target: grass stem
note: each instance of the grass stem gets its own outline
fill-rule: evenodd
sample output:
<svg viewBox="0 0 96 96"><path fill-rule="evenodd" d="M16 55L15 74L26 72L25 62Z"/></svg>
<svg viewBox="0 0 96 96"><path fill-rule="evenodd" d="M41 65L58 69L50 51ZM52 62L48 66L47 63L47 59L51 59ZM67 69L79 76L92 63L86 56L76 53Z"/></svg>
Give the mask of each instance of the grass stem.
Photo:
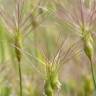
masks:
<svg viewBox="0 0 96 96"><path fill-rule="evenodd" d="M94 73L93 63L91 59L90 61L90 66L91 64L90 68L91 66L91 72L94 85L96 91L96 83Z"/></svg>
<svg viewBox="0 0 96 96"><path fill-rule="evenodd" d="M24 96L22 94L22 74L21 65L19 61L18 64L18 70L19 74L18 72L19 76L19 80L20 92L20 96Z"/></svg>

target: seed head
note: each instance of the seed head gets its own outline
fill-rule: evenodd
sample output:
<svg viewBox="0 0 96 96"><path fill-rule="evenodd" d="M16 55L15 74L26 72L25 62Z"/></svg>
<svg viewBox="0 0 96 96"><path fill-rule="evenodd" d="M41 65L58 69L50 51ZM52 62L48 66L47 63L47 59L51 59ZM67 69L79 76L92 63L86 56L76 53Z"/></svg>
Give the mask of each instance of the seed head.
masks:
<svg viewBox="0 0 96 96"><path fill-rule="evenodd" d="M94 50L93 44L93 40L92 36L90 32L86 32L88 33L84 36L84 50L89 59L91 60L93 56Z"/></svg>
<svg viewBox="0 0 96 96"><path fill-rule="evenodd" d="M50 75L51 85L53 89L59 89L61 86L59 79L58 73L54 71L53 72L52 71Z"/></svg>
<svg viewBox="0 0 96 96"><path fill-rule="evenodd" d="M17 49L20 48L21 50L22 46L22 39L20 33L16 35L15 38L15 46L16 46L15 50L16 56L19 62L20 62L21 58L21 54L20 50Z"/></svg>
<svg viewBox="0 0 96 96"><path fill-rule="evenodd" d="M48 71L47 76L45 82L45 94L48 96L53 96L53 94L55 90L60 88L61 86L61 82L60 84L58 73L55 66L53 66L50 64L52 66L48 66Z"/></svg>
<svg viewBox="0 0 96 96"><path fill-rule="evenodd" d="M45 95L48 96L53 96L53 90L51 85L50 80L46 80L45 83L44 90L45 88Z"/></svg>

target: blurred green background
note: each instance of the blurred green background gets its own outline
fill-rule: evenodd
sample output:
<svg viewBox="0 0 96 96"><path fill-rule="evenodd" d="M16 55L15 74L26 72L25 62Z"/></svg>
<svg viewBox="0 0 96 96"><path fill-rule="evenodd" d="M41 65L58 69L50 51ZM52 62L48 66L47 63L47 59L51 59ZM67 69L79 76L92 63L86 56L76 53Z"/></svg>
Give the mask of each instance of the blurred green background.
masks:
<svg viewBox="0 0 96 96"><path fill-rule="evenodd" d="M22 19L26 18L27 14L31 12L32 12L33 16L33 17L26 22L21 29L21 33L23 34L23 49L21 50L22 56L21 64L22 72L23 92L23 96L43 96L44 88L44 81L43 77L45 76L45 72L44 65L39 62L36 58L37 56L40 60L45 61L46 57L49 61L53 58L57 51L63 41L65 41L64 43L63 52L61 58L65 56L65 58L63 58L63 61L68 61L65 63L60 65L62 66L60 70L60 80L62 84L61 90L58 93L57 91L55 96L95 96L95 94L94 87L90 70L90 62L86 56L85 55L82 49L82 42L80 38L78 30L76 30L72 24L68 23L65 22L63 18L64 13L62 14L63 10L68 9L68 13L73 7L77 8L77 5L73 2L77 2L79 0L24 0L24 4L22 14L21 20ZM0 96L18 96L19 86L18 68L15 54L14 49L14 36L15 32L12 32L12 26L6 26L1 17L0 24ZM15 15L16 7L16 0L0 0L0 5L5 11L8 16L4 17L10 21L7 22L11 22L9 18L8 15L15 18L16 14ZM72 44L79 40L74 46L68 54L67 52L68 50ZM91 0L84 0L84 4L89 7L89 2L90 4ZM94 56L94 74L95 72L95 54ZM32 19L33 24L34 25L30 26L30 21ZM23 0L19 0L19 4L23 5L20 2ZM96 31L96 30L95 26L92 30ZM95 43L95 35L93 35L94 39ZM94 47L96 50L95 46L96 44L94 43ZM70 13L74 13L74 11ZM79 51L78 53L77 55L77 51ZM94 26L96 25L95 23Z"/></svg>

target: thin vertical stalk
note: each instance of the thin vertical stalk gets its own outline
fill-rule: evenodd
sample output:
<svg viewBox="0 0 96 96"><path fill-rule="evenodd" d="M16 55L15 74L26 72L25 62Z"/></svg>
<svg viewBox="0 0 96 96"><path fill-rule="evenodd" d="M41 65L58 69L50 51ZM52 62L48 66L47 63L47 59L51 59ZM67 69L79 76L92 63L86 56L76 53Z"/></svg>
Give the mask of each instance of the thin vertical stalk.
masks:
<svg viewBox="0 0 96 96"><path fill-rule="evenodd" d="M22 96L22 76L21 63L21 54L20 50L17 49L17 48L21 49L21 45L20 38L21 40L20 35L19 29L18 28L16 37L15 41L16 39L15 43L16 49L15 48L16 56L18 63L18 70L19 80L20 92L20 96Z"/></svg>
<svg viewBox="0 0 96 96"><path fill-rule="evenodd" d="M20 50L17 49L17 48L21 49L21 45L20 42L21 44L20 39L20 34L18 29L17 34L15 43L16 49L15 49L16 55L16 56L18 63L18 70L19 80L20 92L20 96L24 96L22 94L22 76L21 63L21 54Z"/></svg>
<svg viewBox="0 0 96 96"><path fill-rule="evenodd" d="M20 96L24 96L22 94L22 76L21 65L19 61L18 63L19 75L19 79L20 91Z"/></svg>
<svg viewBox="0 0 96 96"><path fill-rule="evenodd" d="M95 89L96 91L96 83L94 75L94 71L93 64L92 60L90 60L90 64L92 77Z"/></svg>
<svg viewBox="0 0 96 96"><path fill-rule="evenodd" d="M17 1L17 48L20 48L21 50L21 46L22 40L21 42L22 37L21 39L20 28L20 22L21 18L20 9L19 1ZM23 96L22 88L23 90L22 83L22 76L21 63L21 54L20 50L17 49L17 53L18 65L18 70L19 74L18 72L19 76L19 82L20 92L20 96Z"/></svg>

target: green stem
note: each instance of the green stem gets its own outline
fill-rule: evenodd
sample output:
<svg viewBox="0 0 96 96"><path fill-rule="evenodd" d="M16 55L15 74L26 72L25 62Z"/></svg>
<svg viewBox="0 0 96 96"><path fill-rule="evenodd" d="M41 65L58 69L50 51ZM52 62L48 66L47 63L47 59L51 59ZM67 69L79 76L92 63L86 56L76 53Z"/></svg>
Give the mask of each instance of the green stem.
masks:
<svg viewBox="0 0 96 96"><path fill-rule="evenodd" d="M21 63L21 54L20 50L18 50L22 48L21 47L20 36L19 31L17 31L18 33L17 34L15 44L16 48L15 52L16 50L16 55L18 63L18 70L19 80L20 92L20 96L24 96L22 94L22 88L23 90L22 83L22 76ZM19 49L17 49L18 47Z"/></svg>
<svg viewBox="0 0 96 96"><path fill-rule="evenodd" d="M91 70L92 77L95 89L96 91L96 83L94 74L94 70L92 60L90 60Z"/></svg>
<svg viewBox="0 0 96 96"><path fill-rule="evenodd" d="M22 94L22 74L20 62L18 62L18 66L19 76L19 80L20 92L20 96L24 96Z"/></svg>

